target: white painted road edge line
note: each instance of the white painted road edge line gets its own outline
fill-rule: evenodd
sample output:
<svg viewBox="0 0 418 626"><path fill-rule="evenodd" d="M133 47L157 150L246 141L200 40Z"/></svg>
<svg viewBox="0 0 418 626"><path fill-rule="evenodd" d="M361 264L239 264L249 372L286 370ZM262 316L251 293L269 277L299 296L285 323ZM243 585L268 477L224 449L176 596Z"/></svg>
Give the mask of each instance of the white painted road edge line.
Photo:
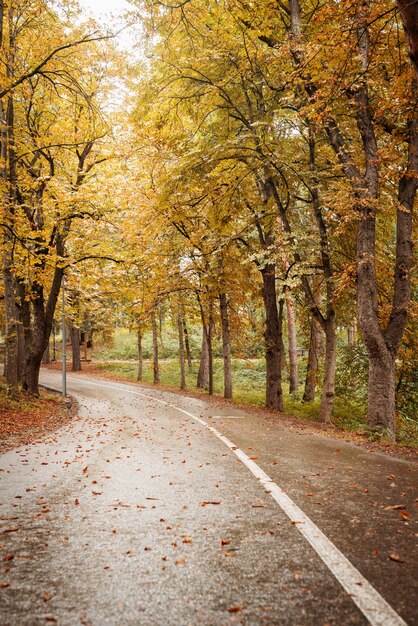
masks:
<svg viewBox="0 0 418 626"><path fill-rule="evenodd" d="M348 594L372 626L407 626L406 623L335 545L330 541L314 523L272 479L252 460L230 440L202 419L187 411L168 402L140 392L128 389L126 385L122 387L94 382L77 378L80 382L99 387L110 388L146 398L174 409L182 413L201 424L225 444L252 473L295 525L297 529L306 539Z"/></svg>

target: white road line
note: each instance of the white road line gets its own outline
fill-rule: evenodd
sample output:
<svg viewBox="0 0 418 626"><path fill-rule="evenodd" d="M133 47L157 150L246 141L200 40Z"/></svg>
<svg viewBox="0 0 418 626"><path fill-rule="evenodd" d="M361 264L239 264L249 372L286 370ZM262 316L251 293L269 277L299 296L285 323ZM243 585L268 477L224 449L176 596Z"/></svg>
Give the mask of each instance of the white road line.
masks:
<svg viewBox="0 0 418 626"><path fill-rule="evenodd" d="M244 416L228 415L215 415L210 417L212 418L210 419L244 419Z"/></svg>
<svg viewBox="0 0 418 626"><path fill-rule="evenodd" d="M202 419L187 411L170 403L147 394L128 389L126 385L122 387L94 382L77 378L80 382L91 385L120 391L147 398L174 409L186 415L206 428L226 445L252 473L295 525L298 531L303 535L367 619L372 626L408 626L405 622L357 569L323 533L314 523L272 479L247 455L225 436Z"/></svg>

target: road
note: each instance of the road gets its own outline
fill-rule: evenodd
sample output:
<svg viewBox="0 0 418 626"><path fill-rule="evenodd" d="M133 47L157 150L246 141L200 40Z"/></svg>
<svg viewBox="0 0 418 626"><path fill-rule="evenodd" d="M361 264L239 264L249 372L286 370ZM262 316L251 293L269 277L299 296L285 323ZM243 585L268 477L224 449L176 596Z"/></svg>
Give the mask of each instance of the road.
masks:
<svg viewBox="0 0 418 626"><path fill-rule="evenodd" d="M372 453L336 439L313 435L275 420L258 417L230 407L220 409L205 401L146 387L91 378L84 374L68 376L68 391L79 402L79 417L47 438L0 456L1 504L0 625L25 626L52 623L63 625L192 626L332 625L416 625L416 524L413 520L415 466L407 462ZM46 371L41 374L42 383L60 388L58 372Z"/></svg>

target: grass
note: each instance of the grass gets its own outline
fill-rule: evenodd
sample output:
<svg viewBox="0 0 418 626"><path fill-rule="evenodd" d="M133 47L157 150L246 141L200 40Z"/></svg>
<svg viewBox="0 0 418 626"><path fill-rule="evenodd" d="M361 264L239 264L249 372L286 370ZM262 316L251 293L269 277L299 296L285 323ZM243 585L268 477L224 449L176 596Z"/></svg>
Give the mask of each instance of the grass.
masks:
<svg viewBox="0 0 418 626"><path fill-rule="evenodd" d="M234 401L263 407L265 400L265 368L263 359L232 359L232 370ZM336 424L348 430L357 430L365 425L362 419L364 412L363 408L353 403L349 404L344 400L336 399L334 414ZM293 415L300 418L315 421L319 419L320 397L311 403L302 402L302 394L292 394L286 393L286 382L284 386L284 401L286 413ZM130 380L137 380L137 365L134 361L121 363L108 361L96 364L96 369L113 373L124 377ZM178 362L172 358L160 361L160 384L175 388L179 388L179 369ZM219 395L223 395L223 376L221 359L214 359L214 392ZM186 372L186 387L195 390L198 366L197 362L193 364L191 371ZM146 359L143 365L143 383L153 384L152 360Z"/></svg>
<svg viewBox="0 0 418 626"><path fill-rule="evenodd" d="M343 355L340 361L333 415L333 424L345 430L370 435L365 419L366 409L366 372L360 366L362 360L357 356L357 361L352 354ZM114 345L95 348L93 358L103 361L96 364L96 369L113 373L133 381L137 380L137 354L136 337L126 329L116 331ZM232 358L233 393L235 402L264 407L265 397L265 363L263 358ZM173 388L179 388L180 378L177 354L178 346L176 332L168 330L164 334L164 343L160 350L160 383ZM320 397L316 397L314 402L306 403L302 401L303 384L306 368L306 358L300 358L300 370L301 392L292 395L287 392L287 380L283 380L284 406L286 413L305 420L319 421ZM399 421L398 441L405 445L418 446L417 420L408 418L402 415ZM153 384L153 377L151 355L152 349L150 333L143 338L144 361L143 370L143 382ZM221 358L214 358L214 394L223 395L223 364ZM196 358L191 369L186 371L186 388L196 391L198 361ZM195 328L189 328L189 336L193 354L198 356L200 347L200 337ZM356 375L353 379L353 372L352 361Z"/></svg>

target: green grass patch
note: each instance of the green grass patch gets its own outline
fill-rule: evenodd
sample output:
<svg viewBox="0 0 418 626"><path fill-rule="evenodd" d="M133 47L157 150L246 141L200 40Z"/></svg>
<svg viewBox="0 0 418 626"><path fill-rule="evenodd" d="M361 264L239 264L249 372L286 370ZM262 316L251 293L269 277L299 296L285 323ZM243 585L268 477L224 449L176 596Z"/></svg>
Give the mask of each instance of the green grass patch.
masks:
<svg viewBox="0 0 418 626"><path fill-rule="evenodd" d="M265 401L265 365L263 359L236 359L232 359L233 396L235 401L250 405L263 406ZM365 421L366 407L363 399L355 396L352 400L346 396L335 398L333 414L333 423L344 430L361 433L368 435L368 430ZM283 396L285 412L301 419L315 421L319 421L320 403L320 396L316 397L314 402L306 403L302 401L302 391L298 394L290 394L286 392L287 381L283 381L284 396ZM177 359L165 359L160 361L160 381L162 385L174 388L179 388L180 382L179 365ZM137 363L133 361L124 363L108 361L96 365L97 369L113 373L133 381L137 380ZM399 423L398 442L404 445L418 446L418 429L415 421L402 418ZM223 395L223 367L222 359L214 359L214 394ZM196 391L196 382L199 362L195 361L191 370L186 369L186 385L188 389ZM151 359L145 359L143 366L143 382L153 384L153 371ZM303 367L301 367L300 380L303 381Z"/></svg>

